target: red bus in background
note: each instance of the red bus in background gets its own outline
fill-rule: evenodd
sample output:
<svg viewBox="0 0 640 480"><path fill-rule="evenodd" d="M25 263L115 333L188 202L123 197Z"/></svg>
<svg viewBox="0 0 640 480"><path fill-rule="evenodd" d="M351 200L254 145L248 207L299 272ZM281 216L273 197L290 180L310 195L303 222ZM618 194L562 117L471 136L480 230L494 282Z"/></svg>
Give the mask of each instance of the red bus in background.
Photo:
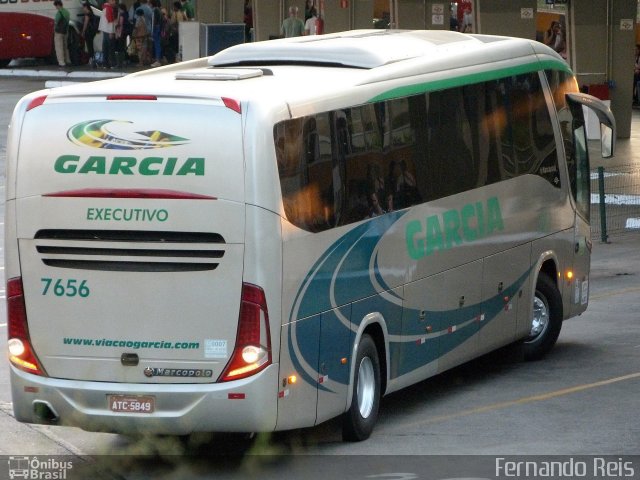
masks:
<svg viewBox="0 0 640 480"><path fill-rule="evenodd" d="M55 60L55 54L53 38L54 22L56 11L52 0L0 0L0 67L6 67L12 59L23 58L50 58ZM82 7L81 0L63 0L64 7L70 12L70 24L68 38L70 58L73 64L85 63L84 47L79 35L82 25Z"/></svg>

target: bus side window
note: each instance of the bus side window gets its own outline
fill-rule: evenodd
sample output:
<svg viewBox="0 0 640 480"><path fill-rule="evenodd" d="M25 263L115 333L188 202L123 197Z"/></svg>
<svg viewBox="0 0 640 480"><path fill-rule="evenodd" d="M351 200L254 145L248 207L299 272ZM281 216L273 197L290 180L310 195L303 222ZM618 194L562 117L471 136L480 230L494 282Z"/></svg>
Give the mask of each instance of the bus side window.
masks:
<svg viewBox="0 0 640 480"><path fill-rule="evenodd" d="M558 189L560 185L557 151L551 121L538 72L534 72L485 82L357 106L285 121L277 125L274 134L286 218L298 227L315 232L359 221L389 212L527 174L538 175ZM573 152L573 123L561 123L570 134L571 146L565 143L567 152ZM576 183L575 162L569 158L573 191Z"/></svg>
<svg viewBox="0 0 640 480"><path fill-rule="evenodd" d="M283 121L275 126L274 137L283 205L287 219L295 225L308 231L315 232L334 227L334 201L332 159L330 140L329 113L324 113L313 116Z"/></svg>
<svg viewBox="0 0 640 480"><path fill-rule="evenodd" d="M501 152L498 158L498 164L501 181L527 174L539 175L556 188L560 188L560 182L557 153L550 116L547 108L538 72L527 74L509 77L498 80L498 85L495 91L498 106L504 110L505 121L501 123L501 130L498 132Z"/></svg>
<svg viewBox="0 0 640 480"><path fill-rule="evenodd" d="M429 168L432 172L431 178L433 194L430 198L438 198L462 192L472 187L477 176L474 172L473 157L471 146L470 126L468 121L463 103L463 96L461 87L447 90L428 93L428 146Z"/></svg>
<svg viewBox="0 0 640 480"><path fill-rule="evenodd" d="M574 133L580 126L580 122L576 123L574 115L566 101L566 93L575 93L579 91L575 78L566 72L555 70L546 70L545 73L552 94L558 117L568 170L571 192L578 205L578 165L579 157L581 152L575 149L582 147L581 141L575 141L574 138L580 139L580 136L574 137ZM589 208L581 208L581 212L588 218L589 212ZM577 112L582 119L582 112Z"/></svg>

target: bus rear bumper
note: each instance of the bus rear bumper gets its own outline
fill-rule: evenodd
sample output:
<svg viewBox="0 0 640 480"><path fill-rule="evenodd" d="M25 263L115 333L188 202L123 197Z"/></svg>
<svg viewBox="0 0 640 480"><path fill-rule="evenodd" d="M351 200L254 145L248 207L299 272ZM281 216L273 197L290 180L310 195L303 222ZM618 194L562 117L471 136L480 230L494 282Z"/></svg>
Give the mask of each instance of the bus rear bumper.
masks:
<svg viewBox="0 0 640 480"><path fill-rule="evenodd" d="M49 378L32 375L11 367L11 379L14 414L18 421L28 423L52 424L78 427L84 430L131 434L142 433L176 435L184 435L194 432L254 432L274 430L276 424L278 392L278 365L272 365L255 376L233 382L209 384L131 384L69 380ZM119 395L153 397L155 410L151 413L119 413L111 411L108 399L110 395Z"/></svg>

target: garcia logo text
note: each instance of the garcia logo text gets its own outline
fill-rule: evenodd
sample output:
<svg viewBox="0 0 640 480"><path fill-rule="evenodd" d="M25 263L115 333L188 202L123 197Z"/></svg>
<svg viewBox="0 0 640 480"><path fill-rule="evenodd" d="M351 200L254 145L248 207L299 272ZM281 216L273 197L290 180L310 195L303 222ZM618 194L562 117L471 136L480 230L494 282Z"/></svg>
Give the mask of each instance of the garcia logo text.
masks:
<svg viewBox="0 0 640 480"><path fill-rule="evenodd" d="M128 156L117 156L113 158L102 156L90 156L84 159L77 155L61 155L55 160L54 169L57 173L68 174L120 175L165 176L184 176L188 175L205 176L205 162L203 157L190 157L183 159L176 157L147 157L140 159Z"/></svg>

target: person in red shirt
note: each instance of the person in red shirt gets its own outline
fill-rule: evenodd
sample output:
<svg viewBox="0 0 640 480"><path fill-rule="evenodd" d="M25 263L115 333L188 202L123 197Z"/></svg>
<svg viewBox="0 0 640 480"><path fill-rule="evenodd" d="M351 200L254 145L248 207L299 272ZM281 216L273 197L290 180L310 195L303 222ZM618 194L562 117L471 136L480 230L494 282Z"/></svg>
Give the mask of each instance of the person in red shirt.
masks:
<svg viewBox="0 0 640 480"><path fill-rule="evenodd" d="M99 28L103 35L102 48L102 53L103 57L102 64L103 68L112 68L114 62L113 61L115 42L115 29L116 21L115 0L107 0L103 6L103 14L100 19Z"/></svg>

